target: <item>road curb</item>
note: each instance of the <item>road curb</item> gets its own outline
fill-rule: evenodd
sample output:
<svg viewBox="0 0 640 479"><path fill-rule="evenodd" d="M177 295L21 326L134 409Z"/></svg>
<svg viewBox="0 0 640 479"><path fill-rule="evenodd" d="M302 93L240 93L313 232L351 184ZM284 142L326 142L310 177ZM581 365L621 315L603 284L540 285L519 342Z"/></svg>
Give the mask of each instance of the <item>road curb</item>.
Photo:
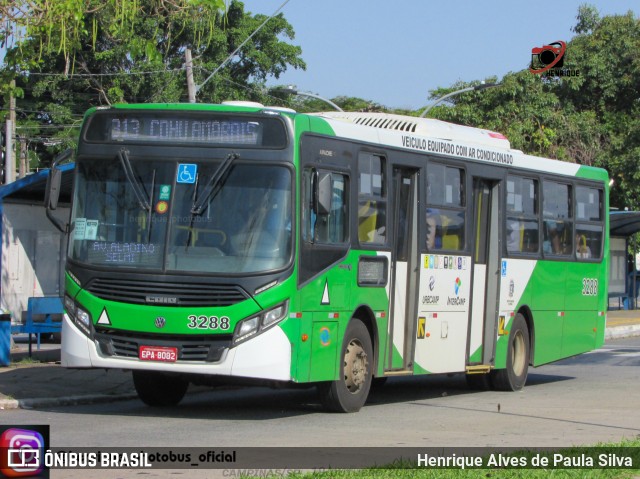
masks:
<svg viewBox="0 0 640 479"><path fill-rule="evenodd" d="M14 399L6 399L0 400L0 410L13 409L28 409L54 407L62 406L96 404L135 399L139 396L133 391L132 393L115 395L102 394L90 395L68 396L56 398L36 398Z"/></svg>
<svg viewBox="0 0 640 479"><path fill-rule="evenodd" d="M628 337L640 336L640 325L636 324L636 325L623 326L619 326L611 328L607 328L605 332L605 340L610 339L620 339Z"/></svg>

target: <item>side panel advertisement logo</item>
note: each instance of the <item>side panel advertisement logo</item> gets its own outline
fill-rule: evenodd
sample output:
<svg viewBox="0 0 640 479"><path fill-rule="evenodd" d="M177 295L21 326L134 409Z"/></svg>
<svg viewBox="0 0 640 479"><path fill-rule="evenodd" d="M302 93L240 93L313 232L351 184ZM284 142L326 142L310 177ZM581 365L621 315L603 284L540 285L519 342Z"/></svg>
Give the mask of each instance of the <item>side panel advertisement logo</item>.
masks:
<svg viewBox="0 0 640 479"><path fill-rule="evenodd" d="M459 277L457 277L455 281L454 288L456 296L460 295L459 294L459 291L462 283Z"/></svg>

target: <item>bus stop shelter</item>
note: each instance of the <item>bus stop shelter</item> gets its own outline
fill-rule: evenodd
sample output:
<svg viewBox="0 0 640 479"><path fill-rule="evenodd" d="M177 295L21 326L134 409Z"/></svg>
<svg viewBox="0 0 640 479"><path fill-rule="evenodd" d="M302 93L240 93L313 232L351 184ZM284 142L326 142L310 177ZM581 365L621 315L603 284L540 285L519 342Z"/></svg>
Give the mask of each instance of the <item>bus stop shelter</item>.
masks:
<svg viewBox="0 0 640 479"><path fill-rule="evenodd" d="M50 170L46 169L26 176L11 183L0 186L0 307L3 313L11 315L14 322L21 323L25 318L30 297L61 296L64 283L64 271L66 255L66 238L46 217L44 205L45 190ZM69 217L74 164L70 163L60 167L63 172L60 203L59 208L53 213L62 221L67 222Z"/></svg>
<svg viewBox="0 0 640 479"><path fill-rule="evenodd" d="M610 270L608 295L611 303L611 299L618 299L618 307L621 301L626 309L636 309L637 290L640 285L636 263L637 250L629 254L629 240L632 235L640 231L640 211L610 211Z"/></svg>

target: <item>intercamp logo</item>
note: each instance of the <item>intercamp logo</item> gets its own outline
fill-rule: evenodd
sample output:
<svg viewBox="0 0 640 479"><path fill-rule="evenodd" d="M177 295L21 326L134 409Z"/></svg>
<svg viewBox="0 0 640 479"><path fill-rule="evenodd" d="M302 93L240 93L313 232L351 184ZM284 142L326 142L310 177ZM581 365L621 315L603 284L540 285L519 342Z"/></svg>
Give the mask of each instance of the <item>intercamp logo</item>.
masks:
<svg viewBox="0 0 640 479"><path fill-rule="evenodd" d="M457 297L459 294L460 288L462 284L462 283L459 277L457 277L454 284L454 290Z"/></svg>

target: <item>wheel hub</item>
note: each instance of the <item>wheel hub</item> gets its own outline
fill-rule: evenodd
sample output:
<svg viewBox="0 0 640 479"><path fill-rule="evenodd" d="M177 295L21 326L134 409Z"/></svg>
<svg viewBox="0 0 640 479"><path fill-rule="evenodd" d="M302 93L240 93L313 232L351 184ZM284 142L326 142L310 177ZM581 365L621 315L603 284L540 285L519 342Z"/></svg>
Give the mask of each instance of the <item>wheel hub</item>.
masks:
<svg viewBox="0 0 640 479"><path fill-rule="evenodd" d="M368 359L365 351L361 344L358 340L352 340L346 349L344 361L344 379L348 390L352 393L357 393L365 383L367 378L368 364Z"/></svg>

